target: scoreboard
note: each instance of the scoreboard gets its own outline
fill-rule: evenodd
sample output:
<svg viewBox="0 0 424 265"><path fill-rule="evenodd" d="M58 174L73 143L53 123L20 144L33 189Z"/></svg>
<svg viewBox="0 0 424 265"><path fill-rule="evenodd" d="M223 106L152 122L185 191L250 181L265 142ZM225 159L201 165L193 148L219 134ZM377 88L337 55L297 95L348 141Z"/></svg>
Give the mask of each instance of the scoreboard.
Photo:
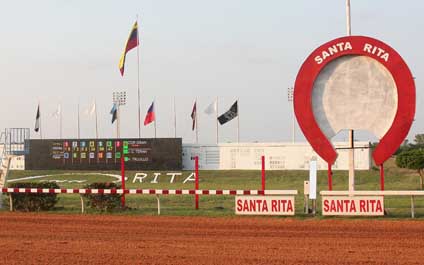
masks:
<svg viewBox="0 0 424 265"><path fill-rule="evenodd" d="M29 140L29 152L25 157L25 169L32 170L61 169L71 169L84 170L88 169L105 170L113 170L120 169L122 156L125 162L125 168L132 170L182 170L182 138L129 138L127 139L63 139Z"/></svg>

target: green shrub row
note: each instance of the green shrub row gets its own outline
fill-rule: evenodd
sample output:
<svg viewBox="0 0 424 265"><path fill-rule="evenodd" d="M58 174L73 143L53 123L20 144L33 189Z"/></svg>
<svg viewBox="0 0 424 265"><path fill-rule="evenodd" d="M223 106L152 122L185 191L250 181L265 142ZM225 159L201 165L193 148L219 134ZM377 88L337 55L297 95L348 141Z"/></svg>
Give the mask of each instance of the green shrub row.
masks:
<svg viewBox="0 0 424 265"><path fill-rule="evenodd" d="M53 209L58 201L57 194L53 193L18 193L9 194L7 195L11 196L14 210L21 211L29 212L36 211L45 211ZM41 188L56 189L60 188L57 183L53 182L43 182L39 183L29 182L21 182L17 183L13 183L8 186L10 188Z"/></svg>
<svg viewBox="0 0 424 265"><path fill-rule="evenodd" d="M18 211L30 212L37 211L45 211L52 210L59 200L56 193L9 193L8 195L12 200L13 210ZM102 211L110 211L119 208L121 205L121 194L82 194L83 198L85 198L86 206L90 207L90 208ZM54 182L20 182L8 185L9 188L29 188L52 189L60 189L60 186ZM118 189L121 187L114 183L92 183L85 186L86 189Z"/></svg>
<svg viewBox="0 0 424 265"><path fill-rule="evenodd" d="M87 206L101 211L110 211L119 208L121 205L121 200L122 194L83 194L82 196L87 199ZM95 182L97 183L92 183L85 186L84 188L89 189L119 189L122 187L114 183L101 183Z"/></svg>

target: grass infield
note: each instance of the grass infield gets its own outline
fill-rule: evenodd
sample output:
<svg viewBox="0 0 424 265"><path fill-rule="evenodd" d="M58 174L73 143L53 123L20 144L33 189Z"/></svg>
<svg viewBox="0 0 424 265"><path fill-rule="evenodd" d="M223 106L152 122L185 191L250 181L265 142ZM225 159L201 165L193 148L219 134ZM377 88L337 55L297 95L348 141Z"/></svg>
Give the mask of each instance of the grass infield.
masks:
<svg viewBox="0 0 424 265"><path fill-rule="evenodd" d="M194 210L194 196L188 195L160 195L161 215L176 215L229 216L234 215L234 196L222 196L206 195L200 196L200 210ZM39 176L50 175L46 177L20 181L33 182L57 180L62 188L81 188L85 185L92 182L109 182L114 181L118 179L100 174L115 174L118 178L120 171L52 171L11 171L7 180L13 180L31 176ZM245 190L261 188L261 170L228 170L214 171L204 170L199 172L200 182L200 189L234 189ZM166 176L167 172L153 171L126 171L126 188L153 189L194 189L194 182L182 183L192 172L184 170L182 176L176 176L174 183L170 183L170 176ZM266 189L298 190L299 194L296 198L296 215L300 218L307 217L303 212L304 197L303 192L303 182L308 179L309 171L291 170L284 171L266 171ZM419 190L419 178L417 172L397 168L392 159L385 164L385 190ZM156 197L151 195L126 195L126 202L129 210L117 212L115 214L157 215L157 204ZM410 197L388 196L385 199L385 208L388 213L387 217L394 218L410 217ZM355 190L380 190L380 184L379 170L374 168L369 171L355 171ZM80 196L75 194L60 194L57 206L53 212L68 213L80 213ZM333 180L333 190L346 190L348 185L348 171L334 171ZM318 171L318 191L327 190L327 170ZM424 198L416 197L415 205L417 218L424 217ZM137 172L142 172L148 175L142 182L133 183L134 177ZM155 172L161 173L157 183L152 183ZM321 203L320 196L318 196L317 206L320 213ZM7 207L7 197L3 196L4 203ZM96 213L92 210L86 209L88 213ZM4 207L3 212L8 208Z"/></svg>

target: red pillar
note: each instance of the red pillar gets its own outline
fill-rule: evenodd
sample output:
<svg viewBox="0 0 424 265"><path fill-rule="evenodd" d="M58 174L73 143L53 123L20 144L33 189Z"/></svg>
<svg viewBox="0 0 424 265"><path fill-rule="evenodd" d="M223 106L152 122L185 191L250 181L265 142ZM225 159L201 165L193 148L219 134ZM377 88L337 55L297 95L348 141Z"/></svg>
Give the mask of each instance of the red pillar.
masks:
<svg viewBox="0 0 424 265"><path fill-rule="evenodd" d="M195 190L197 191L199 188L199 173L198 156L196 156L195 159ZM195 194L195 209L197 210L199 207L199 195L197 194Z"/></svg>
<svg viewBox="0 0 424 265"><path fill-rule="evenodd" d="M328 190L331 191L332 189L332 171L331 164L328 163Z"/></svg>
<svg viewBox="0 0 424 265"><path fill-rule="evenodd" d="M122 153L121 160L121 187L123 191L123 192L121 199L121 207L124 208L125 208L125 162L123 154Z"/></svg>
<svg viewBox="0 0 424 265"><path fill-rule="evenodd" d="M261 156L262 166L262 191L266 190L265 189L265 156Z"/></svg>
<svg viewBox="0 0 424 265"><path fill-rule="evenodd" d="M384 167L382 163L380 166L380 183L381 191L384 191Z"/></svg>

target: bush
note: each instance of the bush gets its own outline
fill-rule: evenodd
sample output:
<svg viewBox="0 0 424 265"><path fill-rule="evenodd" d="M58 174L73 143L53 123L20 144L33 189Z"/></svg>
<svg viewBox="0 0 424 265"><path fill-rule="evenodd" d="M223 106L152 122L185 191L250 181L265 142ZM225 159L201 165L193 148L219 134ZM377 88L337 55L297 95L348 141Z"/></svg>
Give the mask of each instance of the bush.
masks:
<svg viewBox="0 0 424 265"><path fill-rule="evenodd" d="M59 200L56 193L15 193L11 194L8 194L8 196L12 196L12 201L14 210L21 211L29 212L34 211L45 211L53 209L56 204ZM53 182L42 182L38 183L34 182L21 182L19 183L13 183L7 186L10 188L33 188L54 189L58 189L60 188L57 183Z"/></svg>
<svg viewBox="0 0 424 265"><path fill-rule="evenodd" d="M81 194L84 198L88 199L87 206L101 211L110 211L117 208L121 207L121 200L122 194ZM122 187L114 183L92 183L83 187L89 189L119 189Z"/></svg>

